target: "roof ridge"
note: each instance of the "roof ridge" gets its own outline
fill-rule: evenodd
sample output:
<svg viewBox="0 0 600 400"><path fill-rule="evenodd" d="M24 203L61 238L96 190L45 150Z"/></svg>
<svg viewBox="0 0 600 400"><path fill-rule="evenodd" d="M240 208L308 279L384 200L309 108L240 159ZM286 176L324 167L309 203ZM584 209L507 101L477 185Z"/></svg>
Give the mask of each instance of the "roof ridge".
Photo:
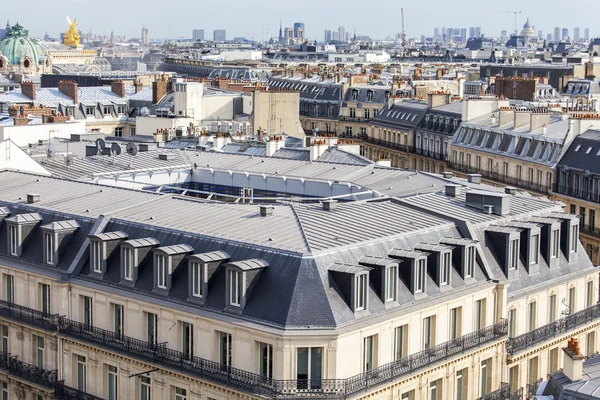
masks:
<svg viewBox="0 0 600 400"><path fill-rule="evenodd" d="M297 221L300 228L301 233L304 240L307 248L308 248L309 252L313 252L311 247L305 231L304 227L298 214L293 203L291 201L290 206Z"/></svg>

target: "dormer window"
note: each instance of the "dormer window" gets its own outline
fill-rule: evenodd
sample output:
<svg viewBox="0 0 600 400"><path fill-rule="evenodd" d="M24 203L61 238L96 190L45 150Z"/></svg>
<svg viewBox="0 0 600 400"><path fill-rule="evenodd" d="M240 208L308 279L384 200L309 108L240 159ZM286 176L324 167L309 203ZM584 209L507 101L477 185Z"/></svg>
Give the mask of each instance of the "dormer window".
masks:
<svg viewBox="0 0 600 400"><path fill-rule="evenodd" d="M44 236L44 260L45 264L53 265L54 261L55 245L54 234L50 232L45 232L43 236Z"/></svg>
<svg viewBox="0 0 600 400"><path fill-rule="evenodd" d="M425 289L425 259L421 259L416 262L415 275L415 293L420 293L424 291Z"/></svg>
<svg viewBox="0 0 600 400"><path fill-rule="evenodd" d="M386 293L385 298L386 302L389 301L395 301L397 297L397 291L398 271L396 266L391 266L386 269Z"/></svg>
<svg viewBox="0 0 600 400"><path fill-rule="evenodd" d="M561 246L561 220L553 217L532 217L526 222L536 224L540 227L539 230L540 251L550 268L559 267L559 257ZM565 243L565 254L568 259L568 243ZM569 235L569 231L568 228L564 234ZM563 214L568 218L569 214ZM575 220L577 217L573 216ZM570 221L564 220L568 223Z"/></svg>
<svg viewBox="0 0 600 400"><path fill-rule="evenodd" d="M10 255L14 256L18 256L19 252L19 248L18 227L15 225L10 225L8 226L9 230L9 251Z"/></svg>
<svg viewBox="0 0 600 400"><path fill-rule="evenodd" d="M121 265L121 283L132 285L137 281L138 275L138 267L147 259L152 261L152 249L160 245L160 243L157 239L150 237L145 238L133 239L122 242L120 247Z"/></svg>
<svg viewBox="0 0 600 400"><path fill-rule="evenodd" d="M177 244L179 245L166 246L155 248L153 251L154 265L154 287L156 292L163 294L167 294L171 289L173 282L173 275L175 271L182 267L184 260L189 253L193 252L193 248L186 244Z"/></svg>
<svg viewBox="0 0 600 400"><path fill-rule="evenodd" d="M570 252L573 253L577 252L578 242L578 226L576 225L572 225L570 229L571 229L570 240Z"/></svg>
<svg viewBox="0 0 600 400"><path fill-rule="evenodd" d="M413 295L417 295L426 292L427 259L430 254L416 249L414 250L391 249L388 254L390 258L403 260L409 266L400 269L401 275L408 284Z"/></svg>
<svg viewBox="0 0 600 400"><path fill-rule="evenodd" d="M477 241L472 239L462 238L450 238L446 237L440 239L440 244L452 246L452 263L458 271L463 279L475 278L476 259L477 253L476 245Z"/></svg>
<svg viewBox="0 0 600 400"><path fill-rule="evenodd" d="M104 275L107 270L107 261L115 251L118 255L118 246L120 242L127 239L128 236L125 232L117 231L115 232L110 232L93 234L89 236L90 240L90 272L94 275Z"/></svg>
<svg viewBox="0 0 600 400"><path fill-rule="evenodd" d="M540 236L539 234L535 234L531 236L530 253L529 265L530 264L537 264L539 263L540 241Z"/></svg>
<svg viewBox="0 0 600 400"><path fill-rule="evenodd" d="M516 239L510 242L509 268L511 270L515 270L518 268L519 260L519 241L520 240Z"/></svg>
<svg viewBox="0 0 600 400"><path fill-rule="evenodd" d="M466 255L465 262L464 271L465 278L470 278L474 277L475 264L476 258L476 249L474 246L470 246L466 248Z"/></svg>
<svg viewBox="0 0 600 400"><path fill-rule="evenodd" d="M123 277L126 281L133 281L133 274L134 252L134 248L124 247L122 249Z"/></svg>
<svg viewBox="0 0 600 400"><path fill-rule="evenodd" d="M165 255L157 254L155 257L155 262L157 273L157 287L163 289L167 289L167 279L168 271L167 258Z"/></svg>
<svg viewBox="0 0 600 400"><path fill-rule="evenodd" d="M228 308L226 310L238 313L243 310L252 292L259 280L262 270L268 267L268 263L260 259L252 259L236 262L232 262L226 265L226 296Z"/></svg>
<svg viewBox="0 0 600 400"><path fill-rule="evenodd" d="M398 291L399 265L400 261L382 257L370 257L364 256L359 261L359 265L371 268L368 275L375 290L384 304L391 305L398 300ZM369 285L367 281L367 289Z"/></svg>
<svg viewBox="0 0 600 400"><path fill-rule="evenodd" d="M241 289L240 272L236 270L228 270L229 290L229 305L239 307L241 304Z"/></svg>
<svg viewBox="0 0 600 400"><path fill-rule="evenodd" d="M192 295L196 297L202 298L204 296L203 289L203 273L201 264L198 262L190 262L190 267L192 271Z"/></svg>
<svg viewBox="0 0 600 400"><path fill-rule="evenodd" d="M25 245L29 238L31 237L35 227L43 220L39 213L32 213L30 214L20 214L4 219L8 228L8 251L9 255L17 257L21 256Z"/></svg>
<svg viewBox="0 0 600 400"><path fill-rule="evenodd" d="M367 101L373 101L374 92L370 90L367 93Z"/></svg>
<svg viewBox="0 0 600 400"><path fill-rule="evenodd" d="M104 257L104 243L99 241L91 241L91 252L92 270L98 273L102 273L102 268Z"/></svg>
<svg viewBox="0 0 600 400"><path fill-rule="evenodd" d="M188 300L200 304L202 304L208 295L208 285L209 281L223 262L229 259L229 255L225 252L221 251L214 252L195 254L188 257L188 278L189 282L188 289Z"/></svg>
<svg viewBox="0 0 600 400"><path fill-rule="evenodd" d="M440 269L440 285L449 285L450 283L450 278L451 258L451 254L450 252L446 252L442 254Z"/></svg>
<svg viewBox="0 0 600 400"><path fill-rule="evenodd" d="M489 236L492 247L498 258L498 263L503 267L503 271L508 279L518 278L519 274L518 268L520 257L520 241L521 233L527 228L522 228L508 225L506 226L489 226L486 230L486 234Z"/></svg>
<svg viewBox="0 0 600 400"><path fill-rule="evenodd" d="M556 229L552 231L551 240L551 258L558 258L560 249L560 229Z"/></svg>
<svg viewBox="0 0 600 400"><path fill-rule="evenodd" d="M355 311L358 311L366 309L367 287L367 280L368 274L364 274L356 276L355 287Z"/></svg>

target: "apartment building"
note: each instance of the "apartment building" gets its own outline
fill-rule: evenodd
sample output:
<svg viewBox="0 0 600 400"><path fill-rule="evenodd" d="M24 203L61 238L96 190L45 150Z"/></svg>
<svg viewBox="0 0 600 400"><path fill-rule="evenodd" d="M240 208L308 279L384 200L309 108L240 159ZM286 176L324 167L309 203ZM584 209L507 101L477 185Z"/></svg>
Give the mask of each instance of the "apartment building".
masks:
<svg viewBox="0 0 600 400"><path fill-rule="evenodd" d="M27 398L177 399L342 398L460 399L493 398L510 380L514 392L545 375L555 356L547 349L575 335L593 352L600 313L596 308L598 276L577 238L579 219L564 212L560 204L478 184L368 166L337 166L252 157L247 160L257 166L284 165L302 176L307 190L318 190L319 177L338 173L342 188L347 176L369 175L371 184L387 186L406 175L402 198L380 196L375 202L306 201L293 204L268 205L206 202L187 197L135 191L7 171L0 172L0 274L1 384L10 394L17 391ZM221 176L217 154L198 155L198 162L211 165L213 177ZM531 337L527 331L560 322L561 329ZM268 186L282 194L281 173L266 173L279 188ZM231 169L231 157L244 162L245 156L223 155ZM568 315L559 307L565 297L570 302ZM195 180L206 175L198 169Z"/></svg>
<svg viewBox="0 0 600 400"><path fill-rule="evenodd" d="M339 118L340 120L338 136L347 137L356 137L363 138L367 136L369 125L381 109L389 102L392 95L392 88L385 86L363 84L359 85L353 85L346 91Z"/></svg>

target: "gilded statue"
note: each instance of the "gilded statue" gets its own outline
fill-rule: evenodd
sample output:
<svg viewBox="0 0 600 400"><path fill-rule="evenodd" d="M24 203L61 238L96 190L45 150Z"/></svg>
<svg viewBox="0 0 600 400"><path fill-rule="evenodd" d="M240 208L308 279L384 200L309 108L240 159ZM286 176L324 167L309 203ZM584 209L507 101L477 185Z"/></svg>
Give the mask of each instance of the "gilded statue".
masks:
<svg viewBox="0 0 600 400"><path fill-rule="evenodd" d="M80 37L79 33L76 28L78 24L77 25L77 20L71 21L67 15L67 21L69 25L69 30L64 34L64 38L63 42L66 46L75 47L79 46L80 42Z"/></svg>

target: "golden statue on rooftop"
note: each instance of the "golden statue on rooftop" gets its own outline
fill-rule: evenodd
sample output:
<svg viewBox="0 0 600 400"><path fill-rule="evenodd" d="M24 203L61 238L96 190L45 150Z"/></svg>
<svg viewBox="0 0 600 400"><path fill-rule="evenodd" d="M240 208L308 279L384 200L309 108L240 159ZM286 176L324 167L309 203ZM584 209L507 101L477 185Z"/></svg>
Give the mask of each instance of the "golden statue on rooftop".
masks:
<svg viewBox="0 0 600 400"><path fill-rule="evenodd" d="M67 15L67 21L69 25L69 29L64 35L63 44L70 47L78 47L80 44L80 35L76 28L78 24L76 18L72 23Z"/></svg>

